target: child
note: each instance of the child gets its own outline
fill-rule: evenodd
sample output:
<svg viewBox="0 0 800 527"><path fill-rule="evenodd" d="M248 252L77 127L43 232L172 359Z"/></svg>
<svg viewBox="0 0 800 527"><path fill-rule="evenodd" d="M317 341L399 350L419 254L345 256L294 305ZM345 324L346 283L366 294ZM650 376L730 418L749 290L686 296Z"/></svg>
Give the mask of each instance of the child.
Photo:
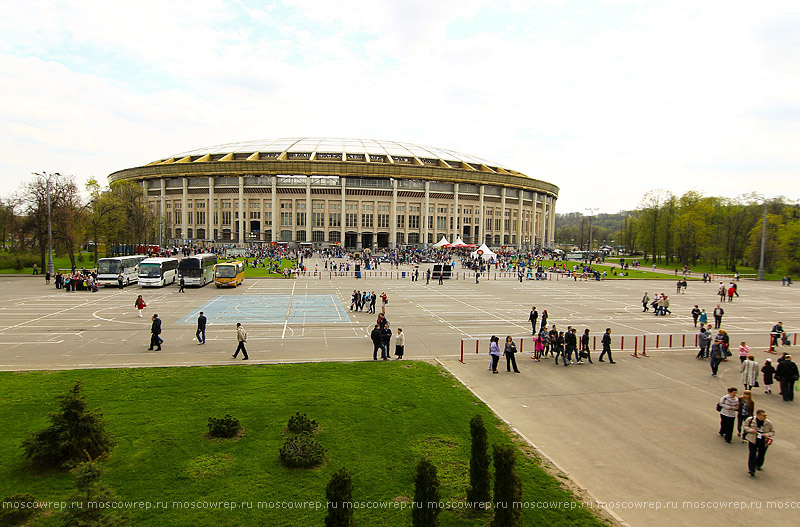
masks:
<svg viewBox="0 0 800 527"><path fill-rule="evenodd" d="M535 337L534 342L534 354L532 359L539 363L541 357L544 347L541 334Z"/></svg>
<svg viewBox="0 0 800 527"><path fill-rule="evenodd" d="M751 349L747 346L745 341L742 341L739 348L739 353L740 363L743 363L747 358L749 354L750 350Z"/></svg>
<svg viewBox="0 0 800 527"><path fill-rule="evenodd" d="M771 394L771 386L773 383L773 378L775 373L775 369L771 363L771 359L767 358L764 365L761 369L762 374L763 372L763 377L765 388L765 394Z"/></svg>

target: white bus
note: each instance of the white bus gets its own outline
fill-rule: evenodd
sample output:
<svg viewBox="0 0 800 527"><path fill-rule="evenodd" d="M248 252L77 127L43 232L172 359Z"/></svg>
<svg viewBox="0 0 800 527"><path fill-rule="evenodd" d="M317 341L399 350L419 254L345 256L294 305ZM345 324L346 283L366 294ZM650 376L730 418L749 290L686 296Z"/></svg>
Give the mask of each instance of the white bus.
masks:
<svg viewBox="0 0 800 527"><path fill-rule="evenodd" d="M122 275L123 284L127 286L138 281L138 266L140 262L146 259L146 255L132 255L130 256L124 256L105 258L99 258L97 271L98 275L98 284L105 286L117 286L119 276Z"/></svg>
<svg viewBox="0 0 800 527"><path fill-rule="evenodd" d="M155 257L151 258L147 258L139 264L139 285L144 287L151 286L161 287L169 283L175 283L177 275L178 265L179 263L177 258L164 258Z"/></svg>
<svg viewBox="0 0 800 527"><path fill-rule="evenodd" d="M183 277L186 285L196 285L201 287L214 281L214 276L213 269L217 262L217 255L209 253L205 253L183 258L180 262L178 269L178 277Z"/></svg>

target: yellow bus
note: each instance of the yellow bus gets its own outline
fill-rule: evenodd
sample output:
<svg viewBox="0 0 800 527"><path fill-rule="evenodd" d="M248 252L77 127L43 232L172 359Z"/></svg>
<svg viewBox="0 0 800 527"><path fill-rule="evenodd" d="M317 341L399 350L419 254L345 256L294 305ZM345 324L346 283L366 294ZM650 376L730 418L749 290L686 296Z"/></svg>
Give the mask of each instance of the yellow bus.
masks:
<svg viewBox="0 0 800 527"><path fill-rule="evenodd" d="M234 261L236 262L218 263L214 268L214 281L217 288L228 286L236 287L243 282L245 274L245 269L244 262L240 261Z"/></svg>

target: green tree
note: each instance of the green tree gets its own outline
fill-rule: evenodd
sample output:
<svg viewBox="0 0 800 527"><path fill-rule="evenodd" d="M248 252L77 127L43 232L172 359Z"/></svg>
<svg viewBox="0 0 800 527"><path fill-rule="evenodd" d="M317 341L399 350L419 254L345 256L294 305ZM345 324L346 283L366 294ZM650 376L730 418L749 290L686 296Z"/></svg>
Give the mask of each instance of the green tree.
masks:
<svg viewBox="0 0 800 527"><path fill-rule="evenodd" d="M490 492L491 488L490 471L490 456L488 450L488 440L486 428L480 415L476 415L470 420L471 442L470 475L470 485L467 491L467 501L470 507L480 507L481 505L489 502L491 498Z"/></svg>
<svg viewBox="0 0 800 527"><path fill-rule="evenodd" d="M326 527L350 527L354 525L352 504L353 494L352 476L344 467L332 475L326 488L327 512L324 522Z"/></svg>
<svg viewBox="0 0 800 527"><path fill-rule="evenodd" d="M440 511L440 503L439 482L436 467L426 459L421 459L417 465L414 480L415 485L414 502L412 512L412 523L413 527L437 527L439 524L438 516Z"/></svg>
<svg viewBox="0 0 800 527"><path fill-rule="evenodd" d="M516 449L510 445L493 445L493 455L495 470L494 507L494 516L491 523L491 527L519 527L521 523L521 505L522 487L521 480L516 471Z"/></svg>
<svg viewBox="0 0 800 527"><path fill-rule="evenodd" d="M26 457L36 464L47 467L70 467L84 459L87 454L95 458L110 451L114 443L113 438L107 433L100 409L89 410L85 396L82 392L82 384L79 380L66 394L57 396L60 408L59 412L50 414L51 426L34 434L23 442Z"/></svg>
<svg viewBox="0 0 800 527"><path fill-rule="evenodd" d="M775 270L777 262L784 256L783 248L780 242L779 235L779 227L782 225L781 216L774 214L767 214L766 241L764 255L764 269L766 273L771 273ZM749 232L748 258L754 267L758 268L760 264L763 216Z"/></svg>
<svg viewBox="0 0 800 527"><path fill-rule="evenodd" d="M69 527L111 527L124 525L124 518L114 509L103 505L118 501L116 494L101 481L103 470L99 463L86 454L89 458L88 461L78 464L71 472L75 475L77 492L69 498L73 506L65 508L63 512L64 526Z"/></svg>

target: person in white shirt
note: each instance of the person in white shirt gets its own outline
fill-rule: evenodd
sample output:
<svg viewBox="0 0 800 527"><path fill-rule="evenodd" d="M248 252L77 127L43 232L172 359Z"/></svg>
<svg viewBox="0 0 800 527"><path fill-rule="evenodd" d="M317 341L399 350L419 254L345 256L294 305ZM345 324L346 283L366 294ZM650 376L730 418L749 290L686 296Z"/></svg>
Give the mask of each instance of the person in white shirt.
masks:
<svg viewBox="0 0 800 527"><path fill-rule="evenodd" d="M402 359L404 354L404 347L405 335L403 332L402 328L398 328L398 333L395 339L396 345L395 352L396 360Z"/></svg>

